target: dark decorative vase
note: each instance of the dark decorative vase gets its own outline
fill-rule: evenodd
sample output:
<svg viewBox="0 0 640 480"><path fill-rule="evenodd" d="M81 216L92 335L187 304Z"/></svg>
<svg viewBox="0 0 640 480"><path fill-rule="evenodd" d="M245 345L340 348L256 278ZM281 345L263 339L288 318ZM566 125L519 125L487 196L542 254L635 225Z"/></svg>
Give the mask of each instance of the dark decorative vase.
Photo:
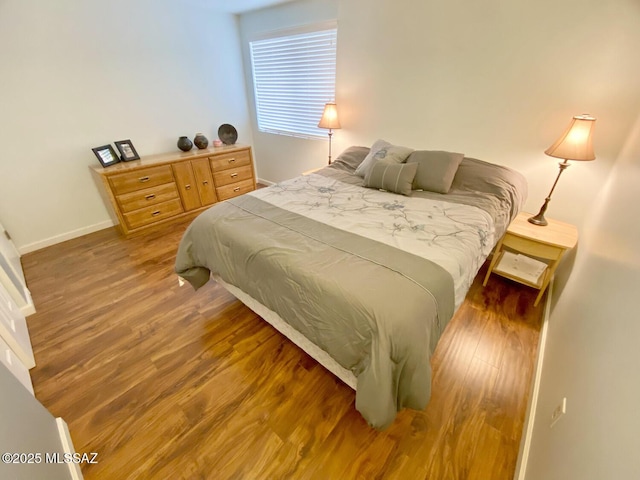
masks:
<svg viewBox="0 0 640 480"><path fill-rule="evenodd" d="M201 133L197 133L195 137L194 138L194 143L198 149L206 149L208 146L208 139Z"/></svg>
<svg viewBox="0 0 640 480"><path fill-rule="evenodd" d="M193 145L193 143L185 136L180 136L178 140L177 145L179 149L185 152L186 152L192 149Z"/></svg>

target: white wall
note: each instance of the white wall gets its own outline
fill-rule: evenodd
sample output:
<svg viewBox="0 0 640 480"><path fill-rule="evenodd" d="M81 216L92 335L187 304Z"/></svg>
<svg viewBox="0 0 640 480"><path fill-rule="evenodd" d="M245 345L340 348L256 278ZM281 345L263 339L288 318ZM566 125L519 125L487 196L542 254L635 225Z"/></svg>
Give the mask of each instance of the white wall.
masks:
<svg viewBox="0 0 640 480"><path fill-rule="evenodd" d="M640 117L601 194L596 199L597 210L589 216L573 273L551 316L526 480L588 480L640 478L640 416L638 410L640 399L640 383L638 379L640 327L637 298L640 291L640 225L636 211L640 200ZM553 428L549 428L551 413L563 397L567 397L567 413Z"/></svg>
<svg viewBox="0 0 640 480"><path fill-rule="evenodd" d="M223 123L232 123L239 131L239 143L252 143L246 99L236 16L210 11L199 2L168 0L114 0L104 1L62 0L3 0L0 4L0 57L2 61L0 80L0 147L0 218L19 248L24 251L111 224L107 211L90 176L88 165L99 164L90 148L130 138L140 155L176 150L177 137L202 132L211 140L217 137L217 127Z"/></svg>
<svg viewBox="0 0 640 480"><path fill-rule="evenodd" d="M520 2L408 2L401 9L391 0L302 0L242 15L240 20L246 72L251 71L246 50L249 37L266 31L339 18L337 98L343 126L334 136L334 155L351 144L369 144L379 137L418 148L443 148L513 166L527 175L530 183L529 210L537 210L557 173L557 162L542 153L576 113L590 112L598 118L595 146L598 161L571 166L556 190L548 216L582 224L582 209L592 206L595 194L616 157L640 103L636 81L640 73L635 47L640 43L640 29L636 28L640 7L635 0L572 0ZM142 155L173 150L177 137L203 131L212 140L220 123L232 123L239 129L239 142L253 144L259 177L275 182L326 163L327 142L257 133L254 114L248 115L247 100L252 108L253 92L250 77L245 82L235 17L207 10L199 0L30 1L4 0L0 4L0 53L3 63L0 79L0 146L0 217L22 252L110 224L108 215L86 166L97 163L90 148L129 137Z"/></svg>
<svg viewBox="0 0 640 480"><path fill-rule="evenodd" d="M333 20L337 19L338 0L300 0L289 3L242 14L240 18L240 33L243 52L247 94L250 105L255 154L258 159L256 167L259 178L268 182L279 181L293 177L307 170L327 165L328 157L328 140L305 139L259 132L255 112L255 103L249 45L250 41L263 33ZM340 151L334 148L334 157ZM338 39L338 48L340 48L340 39ZM335 133L334 140L339 135Z"/></svg>
<svg viewBox="0 0 640 480"><path fill-rule="evenodd" d="M526 175L531 186L527 210L538 211L558 171L557 161L542 153L562 132L573 115L588 112L598 117L595 145L597 162L573 165L563 177L553 197L547 216L582 224L584 208L593 205L594 196L620 150L640 106L640 62L636 51L640 41L640 4L633 0L544 0L521 2L494 0L471 2L462 0L406 2L401 6L389 0L347 0L340 2L337 103L341 106L343 128L336 137L342 142L370 144L379 137L417 148L447 149L514 167Z"/></svg>
<svg viewBox="0 0 640 480"><path fill-rule="evenodd" d="M537 212L558 173L557 160L542 153L561 134L573 115L589 112L598 118L595 143L597 162L574 164L564 176L555 193L547 216L582 225L584 208L590 206L628 134L640 104L640 91L637 87L640 70L636 47L640 42L640 31L637 27L640 7L635 0L542 0L534 2L462 1L441 2L432 0L399 4L390 0L338 0L338 46L337 99L343 128L333 136L335 153L353 144L369 145L379 137L416 148L452 150L517 168L527 176L531 189L526 209ZM325 162L327 143L258 133L255 125L255 147L260 156L259 175L266 180L279 181ZM243 49L251 33L332 18L334 2L305 0L240 16ZM252 102L252 86L248 77L248 91ZM245 62L245 70L250 78L250 65Z"/></svg>

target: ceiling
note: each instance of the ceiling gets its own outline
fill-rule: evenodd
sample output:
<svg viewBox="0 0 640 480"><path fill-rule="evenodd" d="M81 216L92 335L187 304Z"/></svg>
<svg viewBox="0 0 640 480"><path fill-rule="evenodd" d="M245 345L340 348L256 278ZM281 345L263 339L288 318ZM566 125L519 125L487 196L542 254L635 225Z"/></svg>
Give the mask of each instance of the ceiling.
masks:
<svg viewBox="0 0 640 480"><path fill-rule="evenodd" d="M278 4L289 2L294 0L197 0L199 4L207 6L214 10L219 11L236 14L238 14L249 11Z"/></svg>

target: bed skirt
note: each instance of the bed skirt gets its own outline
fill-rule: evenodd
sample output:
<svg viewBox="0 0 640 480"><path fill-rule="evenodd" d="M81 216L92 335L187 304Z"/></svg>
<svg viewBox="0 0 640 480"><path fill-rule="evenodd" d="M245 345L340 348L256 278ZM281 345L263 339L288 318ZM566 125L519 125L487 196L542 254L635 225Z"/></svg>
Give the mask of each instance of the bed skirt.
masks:
<svg viewBox="0 0 640 480"><path fill-rule="evenodd" d="M217 282L249 308L314 359L355 391L357 384L357 380L354 374L340 365L326 352L310 341L303 335L287 323L276 313L265 306L237 287L227 283L217 275L213 274L210 277Z"/></svg>

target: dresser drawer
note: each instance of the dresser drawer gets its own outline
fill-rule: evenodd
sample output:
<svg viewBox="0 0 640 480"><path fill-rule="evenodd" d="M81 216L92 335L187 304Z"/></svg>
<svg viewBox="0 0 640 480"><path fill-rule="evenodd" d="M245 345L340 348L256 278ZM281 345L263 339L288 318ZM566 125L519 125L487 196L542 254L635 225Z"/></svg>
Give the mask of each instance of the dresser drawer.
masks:
<svg viewBox="0 0 640 480"><path fill-rule="evenodd" d="M248 166L237 167L231 168L221 171L214 173L214 182L216 187L220 187L241 181L251 179L253 178L253 174L251 166L247 165Z"/></svg>
<svg viewBox="0 0 640 480"><path fill-rule="evenodd" d="M167 183L170 183L174 181L172 170L170 165L166 165L155 167L142 169L127 173L110 176L109 181L115 194L119 195Z"/></svg>
<svg viewBox="0 0 640 480"><path fill-rule="evenodd" d="M140 209L129 213L125 213L124 217L129 228L134 229L157 222L163 219L171 217L184 212L180 199L176 198L176 199L165 202Z"/></svg>
<svg viewBox="0 0 640 480"><path fill-rule="evenodd" d="M217 155L214 157L210 157L211 168L214 173L223 170L252 164L249 150L240 151Z"/></svg>
<svg viewBox="0 0 640 480"><path fill-rule="evenodd" d="M216 188L216 192L219 200L222 201L254 190L254 183L252 179L250 180L246 180L228 185L222 187Z"/></svg>
<svg viewBox="0 0 640 480"><path fill-rule="evenodd" d="M161 185L117 196L117 200L121 208L124 213L131 212L149 206L161 203L170 200L178 198L178 192L174 183L167 183Z"/></svg>

